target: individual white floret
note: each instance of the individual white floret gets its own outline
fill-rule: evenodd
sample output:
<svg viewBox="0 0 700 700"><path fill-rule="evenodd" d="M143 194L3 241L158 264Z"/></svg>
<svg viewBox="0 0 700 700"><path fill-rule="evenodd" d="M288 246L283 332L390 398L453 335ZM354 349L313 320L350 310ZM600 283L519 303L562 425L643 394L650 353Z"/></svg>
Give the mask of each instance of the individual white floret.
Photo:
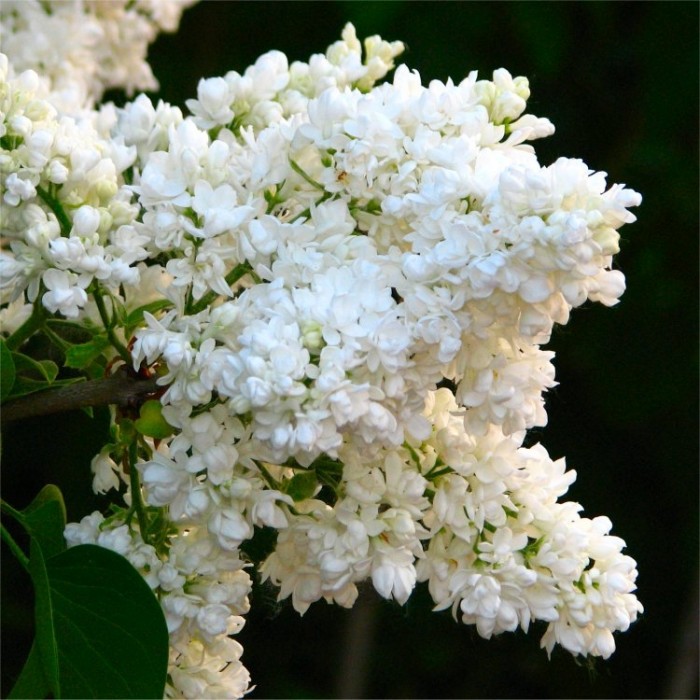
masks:
<svg viewBox="0 0 700 700"><path fill-rule="evenodd" d="M85 275L79 276L73 273L55 269L48 269L43 273L42 280L48 291L42 297L42 302L47 309L52 312L59 312L67 318L77 318L81 310L87 302L87 295L85 290L90 280Z"/></svg>
<svg viewBox="0 0 700 700"><path fill-rule="evenodd" d="M414 554L409 550L402 548L392 548L378 545L378 552L373 556L372 571L372 579L374 587L381 596L388 599L393 598L402 605L407 601L416 583L416 573L414 565Z"/></svg>

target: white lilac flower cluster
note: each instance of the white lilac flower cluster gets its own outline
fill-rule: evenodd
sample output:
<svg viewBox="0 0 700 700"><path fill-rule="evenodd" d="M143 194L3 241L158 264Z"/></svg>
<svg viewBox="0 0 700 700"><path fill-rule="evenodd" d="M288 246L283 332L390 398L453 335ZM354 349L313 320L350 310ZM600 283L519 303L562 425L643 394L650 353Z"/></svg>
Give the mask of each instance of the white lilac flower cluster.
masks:
<svg viewBox="0 0 700 700"><path fill-rule="evenodd" d="M30 69L37 71L51 86L53 104L62 112L73 113L77 110L94 106L106 90L119 87L131 95L136 90L157 90L158 84L146 59L148 47L162 31L173 32L177 29L182 11L198 0L61 0L57 2L38 0L4 0L0 6L0 43L3 52L11 57L15 70L19 72Z"/></svg>
<svg viewBox="0 0 700 700"><path fill-rule="evenodd" d="M302 613L321 596L349 608L357 597L356 583L370 577L378 593L404 604L418 581L427 581L437 609L449 608L466 623L473 624L484 638L543 620L549 623L541 644L550 652L557 642L573 653L608 657L615 649L612 631L626 630L641 608L634 595L635 561L621 552L625 542L608 534L612 525L607 517L581 518L579 504L557 502L575 479L575 472L566 472L563 458L553 462L543 447L522 448L523 434L505 435L500 427L492 426L483 437L464 432L463 414L449 389L429 393L425 412L432 429L427 440L409 439L403 447L377 449L372 459L349 450L342 470L341 496L332 508L321 500L304 501L279 535L277 548L262 567L263 573L281 586L281 596L291 595L294 607Z"/></svg>
<svg viewBox="0 0 700 700"><path fill-rule="evenodd" d="M159 594L171 632L172 652L168 694L186 697L240 696L248 686L239 646L226 637L240 629L250 587L240 547L264 526L277 532L276 543L260 570L301 613L321 597L349 608L357 597L357 584L370 578L381 596L405 603L417 582L426 582L438 609L449 608L486 637L544 620L548 625L541 644L550 652L556 642L575 654L609 657L615 646L612 632L626 630L643 608L634 596L636 569L606 517L582 518L579 504L559 501L576 476L560 460L552 461L543 446L523 447L526 430L546 424L543 393L554 384L553 352L540 349L573 309L589 299L613 306L624 289L624 276L611 268L621 228L642 198L571 158L541 166L529 141L553 133L551 122L525 113L529 82L499 69L490 80L422 84L418 73L402 66L381 85L404 46L372 37L361 44L349 24L336 44L302 64L270 51L244 72L202 80L185 117L179 109L140 95L121 110L109 105L81 117L60 114L34 72L14 73L5 60L0 97L1 170L4 193L3 235L10 243L0 258L4 333L18 327L39 297L46 311L95 324L101 297L128 311L156 301L134 332L123 336L135 368L160 374L163 412L175 435L153 442L137 465L147 504L165 509L176 533L165 555L142 543L138 529L94 515L67 529L68 542L96 542L127 555ZM125 476L106 450L93 463L96 491L118 488ZM162 12L174 23L183 3Z"/></svg>
<svg viewBox="0 0 700 700"><path fill-rule="evenodd" d="M86 289L95 280L113 287L138 280L138 272L130 265L146 255L122 228L134 220L139 211L124 183L122 173L134 158L124 146L110 139L103 120L110 110L98 115L69 116L60 114L48 98L47 92L35 71L27 71L15 76L6 56L0 54L0 143L0 182L3 194L2 233L9 243L7 250L0 254L0 283L3 299L15 302L10 312L5 312L4 319L12 329L28 315L38 294L42 292L42 302L49 312L59 312L67 318L77 318L84 309L88 299Z"/></svg>

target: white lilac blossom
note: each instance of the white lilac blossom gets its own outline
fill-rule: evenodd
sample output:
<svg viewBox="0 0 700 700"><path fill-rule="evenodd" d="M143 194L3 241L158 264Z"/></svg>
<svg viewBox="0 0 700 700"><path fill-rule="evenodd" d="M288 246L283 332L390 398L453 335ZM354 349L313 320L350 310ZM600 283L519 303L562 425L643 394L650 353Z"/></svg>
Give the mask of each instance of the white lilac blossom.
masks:
<svg viewBox="0 0 700 700"><path fill-rule="evenodd" d="M16 76L6 56L0 54L0 113L3 148L0 154L0 181L3 193L3 238L7 246L0 259L0 290L3 300L14 300L25 294L25 302L33 303L42 288L46 290L41 299L49 311L76 319L88 301L87 289L101 285L114 290L122 284L138 284L139 271L133 264L148 257L141 245L147 241L124 233L139 213L123 180L123 172L135 158L128 148L112 141L98 118L59 116L36 74L30 70Z"/></svg>
<svg viewBox="0 0 700 700"><path fill-rule="evenodd" d="M259 569L302 614L319 598L351 608L360 582L370 579L380 595L404 604L419 581L426 582L437 609L446 609L487 638L541 620L548 624L541 646L607 658L615 648L613 632L626 630L643 608L634 595L636 566L606 518L583 518L580 505L560 500L576 476L541 446L522 447L527 429L546 424L545 392L555 385L553 352L543 349L555 327L587 299L613 306L624 290L624 276L612 267L622 225L636 220L628 210L642 199L574 158L541 165L530 142L554 132L550 121L526 113L529 82L500 68L487 81L472 73L459 83L422 80L405 65L381 85L404 46L373 37L360 44L350 24L329 51L289 65L283 53L268 52L246 71L202 80L187 114L141 94L123 108L89 109L112 84L138 89L153 85L142 56L156 26L172 30L185 3L65 3L50 17L37 2L2 17L2 36L10 58L0 57L0 166L4 195L0 272L3 332L14 332L38 298L47 312L93 325L114 318L122 356L137 371L158 375L168 435L143 441L135 464L144 500L167 516L167 548L146 543L134 523L95 514L66 529L68 543L95 542L126 555L159 595L172 639L168 697L236 697L249 688L239 645L228 637L240 629L251 586L241 549L261 527L276 530L276 542ZM45 58L24 49L30 27L47 33L56 21L77 29L80 17L88 18L59 72L45 73ZM101 493L125 486L124 452L110 442L93 461L94 489ZM128 45L98 42L133 22L141 23L137 51L124 61ZM56 94L73 88L72 80L82 80L80 109L66 112ZM42 44L51 55L60 49L53 41Z"/></svg>
<svg viewBox="0 0 700 700"><path fill-rule="evenodd" d="M63 0L49 3L38 0L6 0L0 8L0 41L6 54L10 56L17 71L36 70L50 84L54 102L62 113L73 113L84 108L90 108L101 99L105 91L114 88L124 88L130 95L136 90L155 90L158 84L146 59L148 47L161 31L175 32L179 23L181 12L197 0L111 0L107 3L96 0Z"/></svg>

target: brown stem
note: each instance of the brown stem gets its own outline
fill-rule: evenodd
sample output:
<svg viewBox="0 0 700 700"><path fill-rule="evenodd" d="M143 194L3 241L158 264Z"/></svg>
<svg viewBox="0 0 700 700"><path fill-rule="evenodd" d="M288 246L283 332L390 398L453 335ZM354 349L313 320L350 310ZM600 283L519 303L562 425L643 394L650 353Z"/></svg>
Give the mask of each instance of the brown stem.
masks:
<svg viewBox="0 0 700 700"><path fill-rule="evenodd" d="M32 394L10 401L2 406L0 417L2 424L19 419L78 409L89 406L94 407L114 404L123 407L136 404L157 393L163 388L156 384L157 377L140 378L130 373L125 368L121 368L107 378L94 380L73 384Z"/></svg>

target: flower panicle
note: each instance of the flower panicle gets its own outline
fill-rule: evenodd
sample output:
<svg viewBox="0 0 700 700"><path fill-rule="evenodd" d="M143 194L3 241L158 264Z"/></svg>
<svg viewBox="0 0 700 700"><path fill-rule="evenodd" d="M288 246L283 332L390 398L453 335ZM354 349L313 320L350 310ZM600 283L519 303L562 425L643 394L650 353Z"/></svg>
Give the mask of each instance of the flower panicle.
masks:
<svg viewBox="0 0 700 700"><path fill-rule="evenodd" d="M144 46L102 43L86 63L39 75L30 37L47 36L62 26L80 41L88 27L107 36L138 10L144 38L176 27L185 1L162 3L59 3L53 16L22 2L0 13L5 56L0 56L0 176L6 213L0 267L0 319L5 334L23 325L35 306L105 336L95 350L159 379L161 406L150 422L114 412L115 430L136 438L126 473L116 456L127 448L111 443L93 460L94 488L131 500L136 487L146 507L163 513L156 548L135 518L90 516L66 528L68 544L92 542L125 554L160 598L171 637L168 695L199 698L204 690L239 698L250 684L235 635L250 605L246 549L261 528L273 528L277 539L254 563L302 615L318 599L352 607L359 583L369 578L380 595L405 604L418 582L426 582L437 609L447 609L486 638L545 621L544 649L559 644L575 655L611 656L616 631L625 631L643 609L634 595L636 566L606 518L584 519L577 504L561 500L576 476L541 446L522 447L527 430L546 425L545 394L556 385L553 352L544 349L554 328L587 300L613 306L624 292L624 275L612 265L622 227L642 197L574 158L541 166L531 142L554 132L550 121L527 113L529 82L500 68L488 79L428 83L403 64L387 79L404 44L372 37L360 43L351 24L325 53L291 65L280 51L264 54L247 70L201 80L188 112L140 94L123 108L95 107L107 87L152 88Z"/></svg>

